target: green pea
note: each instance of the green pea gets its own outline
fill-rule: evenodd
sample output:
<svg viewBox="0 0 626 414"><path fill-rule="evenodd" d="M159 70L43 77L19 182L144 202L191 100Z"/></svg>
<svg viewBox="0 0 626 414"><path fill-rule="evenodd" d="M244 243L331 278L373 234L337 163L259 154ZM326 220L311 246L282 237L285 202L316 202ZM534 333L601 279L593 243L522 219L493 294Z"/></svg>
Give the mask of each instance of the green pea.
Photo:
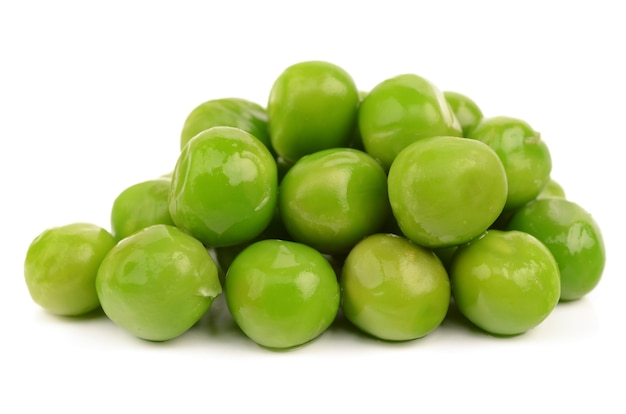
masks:
<svg viewBox="0 0 626 414"><path fill-rule="evenodd" d="M47 229L35 238L29 246L24 263L24 276L30 294L34 302L53 314L68 316L81 315L97 309L100 305L95 286L96 275L102 260L116 242L112 235L104 229L91 223L73 223Z"/></svg>
<svg viewBox="0 0 626 414"><path fill-rule="evenodd" d="M269 128L272 145L278 155L288 162L293 163L305 155L325 149L348 146L353 136L356 124L359 101L358 91L352 78L342 67L323 61L308 61L295 64L285 69L278 77L272 86L267 107Z"/></svg>
<svg viewBox="0 0 626 414"><path fill-rule="evenodd" d="M558 198L566 198L565 190L563 188L558 182L551 178L550 178L546 185L545 185L537 196L537 198L549 198L553 197Z"/></svg>
<svg viewBox="0 0 626 414"><path fill-rule="evenodd" d="M246 335L256 343L265 347L278 349L291 348L309 342L323 333L333 322L339 309L340 297L339 287L334 270L324 256L313 248L300 243L268 239L250 245L237 256L231 265L226 276L225 293L228 308L237 324Z"/></svg>
<svg viewBox="0 0 626 414"><path fill-rule="evenodd" d="M603 238L599 226L590 214L577 203L561 198L542 198L531 202L517 210L508 223L507 229L523 231L532 235L546 245L557 261L560 271L562 300L577 300L591 292L597 285L601 278L605 264L606 256Z"/></svg>
<svg viewBox="0 0 626 414"><path fill-rule="evenodd" d="M505 168L508 186L506 209L513 209L521 206L537 197L540 192L549 181L552 165L550 153L546 144L541 138L539 133L532 129L530 125L522 120L509 117L500 116L482 120L468 135L468 137L486 143L498 154Z"/></svg>
<svg viewBox="0 0 626 414"><path fill-rule="evenodd" d="M443 91L444 95L454 114L458 120L462 130L463 136L467 136L471 130L475 128L483 118L483 113L477 104L470 98L460 93L451 91Z"/></svg>
<svg viewBox="0 0 626 414"><path fill-rule="evenodd" d="M171 183L170 178L161 178L137 183L127 188L118 195L114 201L111 212L111 223L113 235L117 241L129 236L137 231L155 224L165 224L174 225L169 212L168 199Z"/></svg>
<svg viewBox="0 0 626 414"><path fill-rule="evenodd" d="M507 192L507 182L504 168L496 153L484 143L464 138L443 136L426 138L416 141L402 150L392 164L388 176L388 194L393 214L403 234L408 238L418 244L426 247L437 248L452 246L464 243L480 235L494 222L501 212L506 200Z"/></svg>
<svg viewBox="0 0 626 414"><path fill-rule="evenodd" d="M454 301L460 312L477 326L490 333L498 335L514 335L523 333L536 327L550 315L559 301L560 289L559 268L554 258L546 246L529 234L518 231L509 231L489 230L481 237L459 247L453 257L450 267L450 276Z"/></svg>
<svg viewBox="0 0 626 414"><path fill-rule="evenodd" d="M107 255L102 262L97 274L95 285L100 302L105 313L114 323L139 338L155 341L164 341L172 339L187 331L203 316L210 307L215 297L221 293L217 266L205 247L196 239L173 226L158 224L144 229L120 241Z"/></svg>
<svg viewBox="0 0 626 414"><path fill-rule="evenodd" d="M275 161L268 149L256 138L243 130L231 127L214 127L195 136L180 153L172 177L169 198L169 209L171 217L176 226L188 232L209 247L220 247L236 245L251 240L260 234L270 224L276 208L277 192L277 169Z"/></svg>
<svg viewBox="0 0 626 414"><path fill-rule="evenodd" d="M227 126L239 128L251 134L261 141L267 148L271 150L271 144L267 124L267 113L265 109L256 103L243 99L242 98L227 98L215 99L207 101L199 105L191 111L185 120L181 134L180 143L181 151L190 139L199 133L216 126Z"/></svg>
<svg viewBox="0 0 626 414"><path fill-rule="evenodd" d="M404 74L385 80L374 87L365 97L360 106L358 119L360 132L365 151L379 161L387 171L398 153L405 147L419 139L434 136L462 136L460 124L454 115L443 94L437 87L425 78L412 74Z"/></svg>
<svg viewBox="0 0 626 414"><path fill-rule="evenodd" d="M450 301L450 283L444 266L432 251L412 243L403 237L389 234L374 234L360 241L350 252L345 260L340 279L342 291L342 310L347 319L364 332L381 339L395 341L413 340L424 336L435 330L442 322L447 312Z"/></svg>
<svg viewBox="0 0 626 414"><path fill-rule="evenodd" d="M280 185L279 198L279 210L286 229L295 240L309 245L324 253L345 253L362 238L379 230L387 219L390 211L387 195L387 177L381 166L370 156L362 151L346 148L336 148L317 152L303 157L288 171Z"/></svg>

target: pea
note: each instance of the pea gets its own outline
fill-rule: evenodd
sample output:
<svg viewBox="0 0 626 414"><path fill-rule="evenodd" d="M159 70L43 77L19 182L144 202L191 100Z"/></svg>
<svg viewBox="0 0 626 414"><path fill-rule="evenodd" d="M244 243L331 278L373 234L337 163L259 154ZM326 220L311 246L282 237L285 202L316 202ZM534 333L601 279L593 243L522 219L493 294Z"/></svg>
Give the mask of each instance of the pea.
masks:
<svg viewBox="0 0 626 414"><path fill-rule="evenodd" d="M268 131L267 122L267 113L265 109L257 103L244 99L243 98L227 98L213 99L202 103L193 109L188 115L184 122L180 140L181 151L190 139L201 132L216 126L227 126L239 128L249 133L261 141L267 148L271 150L271 144Z"/></svg>
<svg viewBox="0 0 626 414"><path fill-rule="evenodd" d="M233 261L227 273L225 283L225 294L227 305L236 323L247 336L256 343L265 347L279 349L290 348L304 344L320 336L333 322L339 309L340 297L339 287L335 273L327 259L316 250L304 244L273 239L269 239L254 243L243 250Z"/></svg>
<svg viewBox="0 0 626 414"><path fill-rule="evenodd" d="M383 81L374 87L365 97L360 106L358 118L360 132L365 150L382 164L385 170L389 169L394 159L402 149L419 139L434 136L462 136L461 126L446 101L442 92L432 83L426 79L414 74L404 74Z"/></svg>
<svg viewBox="0 0 626 414"><path fill-rule="evenodd" d="M450 299L450 286L447 273L441 262L433 252L415 244L400 236L389 234L374 234L360 241L350 252L345 260L340 279L342 294L342 310L347 319L364 332L381 339L395 341L413 340L424 336L435 330L442 322L448 310Z"/></svg>
<svg viewBox="0 0 626 414"><path fill-rule="evenodd" d="M347 147L354 136L359 102L359 94L353 79L344 69L332 63L321 61L305 61L289 66L278 77L272 86L267 106L269 128L272 145L278 155L290 163L294 163L302 156L325 149L339 147Z"/></svg>
<svg viewBox="0 0 626 414"><path fill-rule="evenodd" d="M144 229L124 239L111 249L100 265L95 282L95 287L104 312L116 324L130 333L140 338L153 341L169 341L187 331L206 313L213 301L222 291L219 281L217 266L203 245L199 241L175 227L162 224L157 224Z"/></svg>
<svg viewBox="0 0 626 414"><path fill-rule="evenodd" d="M566 198L565 190L563 188L559 183L552 178L549 179L549 180L537 196L537 198L549 198L553 197L560 198Z"/></svg>
<svg viewBox="0 0 626 414"><path fill-rule="evenodd" d="M440 248L461 244L481 235L497 218L505 205L507 194L507 182L504 168L496 153L485 144L479 141L456 137L441 136L420 139L402 150L392 164L388 176L388 195L393 214L402 233L409 239L422 246L433 248Z"/></svg>
<svg viewBox="0 0 626 414"><path fill-rule="evenodd" d="M169 212L168 199L171 183L170 178L160 178L146 181L135 184L125 189L118 195L114 201L111 212L111 226L113 235L117 241L129 236L137 231L155 224L165 224L174 225Z"/></svg>
<svg viewBox="0 0 626 414"><path fill-rule="evenodd" d="M467 136L471 130L475 128L483 118L482 110L479 107L472 99L467 96L457 92L451 91L444 91L443 94L453 113L459 122L462 130L463 136Z"/></svg>
<svg viewBox="0 0 626 414"><path fill-rule="evenodd" d="M516 231L489 230L482 236L458 247L450 266L450 277L454 302L461 313L477 326L490 333L498 335L514 335L523 333L536 327L548 317L556 306L559 300L561 286L558 266L550 251L543 243L528 233Z"/></svg>
<svg viewBox="0 0 626 414"><path fill-rule="evenodd" d="M390 210L387 195L387 177L381 166L370 156L362 151L346 148L336 148L317 152L303 157L288 171L280 185L279 198L279 210L286 229L294 240L307 244L324 253L347 253L360 239L379 230L386 220Z"/></svg>
<svg viewBox="0 0 626 414"><path fill-rule="evenodd" d="M560 271L562 300L577 300L591 292L597 285L601 278L605 264L606 256L603 238L599 226L590 214L577 203L561 198L542 198L531 202L517 210L508 223L507 229L522 231L531 234L545 244L555 258Z"/></svg>
<svg viewBox="0 0 626 414"><path fill-rule="evenodd" d="M525 121L515 118L500 116L484 119L469 133L467 137L486 143L498 154L505 168L508 185L508 193L505 209L513 209L519 207L536 198L541 191L549 181L552 165L549 149L538 133Z"/></svg>
<svg viewBox="0 0 626 414"><path fill-rule="evenodd" d="M277 193L277 170L276 163L270 152L260 141L250 134L240 129L231 127L214 127L195 136L181 151L172 176L169 197L169 211L172 219L176 226L186 231L210 247L220 247L236 245L251 240L262 232L271 221L276 207Z"/></svg>
<svg viewBox="0 0 626 414"><path fill-rule="evenodd" d="M30 294L34 302L51 313L66 316L78 316L97 309L100 305L95 286L97 272L103 258L116 243L112 235L106 230L94 224L88 223L72 223L65 225L46 229L34 239L28 248L24 264L24 277Z"/></svg>

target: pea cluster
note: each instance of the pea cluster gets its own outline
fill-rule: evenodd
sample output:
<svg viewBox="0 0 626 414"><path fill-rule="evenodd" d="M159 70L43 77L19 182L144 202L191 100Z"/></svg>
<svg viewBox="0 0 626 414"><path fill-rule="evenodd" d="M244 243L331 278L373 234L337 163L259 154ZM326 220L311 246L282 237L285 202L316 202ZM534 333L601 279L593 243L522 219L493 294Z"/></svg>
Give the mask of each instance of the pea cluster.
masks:
<svg viewBox="0 0 626 414"><path fill-rule="evenodd" d="M25 280L33 301L54 315L81 315L100 307L114 323L146 341L167 341L184 333L209 311L214 299L222 293L235 323L253 342L270 349L294 348L318 337L334 322L340 311L354 326L373 337L390 341L409 341L428 335L442 323L451 305L488 335L519 335L541 324L561 301L578 300L598 285L606 259L601 232L591 215L578 204L566 198L562 187L551 178L552 163L548 147L538 132L522 119L501 116L486 118L475 101L457 92L443 92L428 80L414 74L403 74L383 81L367 92L360 91L346 70L325 61L305 61L286 68L273 82L266 107L241 98L212 99L195 107L184 121L180 140L180 155L171 173L127 187L112 203L110 231L90 223L74 223L45 230L29 245L24 264Z"/></svg>

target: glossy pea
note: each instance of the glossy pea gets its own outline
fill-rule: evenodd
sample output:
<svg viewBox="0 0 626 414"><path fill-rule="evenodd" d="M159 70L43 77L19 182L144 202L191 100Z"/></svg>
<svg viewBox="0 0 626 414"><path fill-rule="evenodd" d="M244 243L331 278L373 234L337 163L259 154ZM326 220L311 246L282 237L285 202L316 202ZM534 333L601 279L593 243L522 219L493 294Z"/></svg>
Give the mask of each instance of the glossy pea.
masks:
<svg viewBox="0 0 626 414"><path fill-rule="evenodd" d="M560 271L562 300L574 300L579 299L591 292L597 285L601 279L606 259L606 255L603 237L599 226L590 213L577 203L561 198L552 197L535 200L518 209L508 222L507 229L522 231L531 234L547 246L557 261Z"/></svg>
<svg viewBox="0 0 626 414"><path fill-rule="evenodd" d="M228 271L225 282L225 294L228 307L236 323L249 338L258 344L266 347L279 349L290 348L304 344L320 336L333 322L338 312L340 301L340 291L335 272L326 258L316 250L304 244L272 239L255 242L246 248L235 258Z"/></svg>
<svg viewBox="0 0 626 414"><path fill-rule="evenodd" d="M337 148L320 151L303 157L288 171L280 185L279 198L279 210L285 227L294 239L307 244L325 253L345 253L362 238L379 230L386 221L390 211L387 195L387 177L381 166L369 155L359 150L346 148Z"/></svg>
<svg viewBox="0 0 626 414"><path fill-rule="evenodd" d="M508 187L507 199L505 209L513 209L519 207L537 197L549 180L552 167L551 155L546 144L541 138L540 133L536 131L526 122L517 118L499 116L484 119L473 129L469 132L468 137L486 143L497 153L503 164L506 172Z"/></svg>
<svg viewBox="0 0 626 414"><path fill-rule="evenodd" d="M462 130L463 136L467 136L470 131L476 127L483 118L483 114L482 111L475 101L463 94L452 91L444 91L444 96L452 111L459 122Z"/></svg>
<svg viewBox="0 0 626 414"><path fill-rule="evenodd" d="M158 224L144 229L120 241L107 255L102 262L97 274L95 287L104 312L116 324L130 333L140 338L155 341L164 341L173 339L189 329L207 312L213 301L222 291L218 276L217 266L201 242L177 228L169 225Z"/></svg>
<svg viewBox="0 0 626 414"><path fill-rule="evenodd" d="M272 145L278 155L288 162L293 163L305 155L325 149L339 147L347 147L353 138L359 102L358 90L350 74L337 65L323 61L305 61L289 66L278 76L271 88L267 106L269 128Z"/></svg>
<svg viewBox="0 0 626 414"><path fill-rule="evenodd" d="M169 197L169 211L174 223L210 247L220 247L236 245L251 240L257 236L268 226L275 212L277 196L277 168L274 159L269 151L260 141L250 134L240 129L231 127L214 127L195 136L181 151L172 176Z"/></svg>
<svg viewBox="0 0 626 414"><path fill-rule="evenodd" d="M189 140L199 133L216 126L227 126L239 128L251 134L261 141L267 148L271 150L271 144L267 124L267 114L266 109L254 102L240 98L229 97L209 100L200 104L191 111L185 119L181 133L180 142L181 151Z"/></svg>
<svg viewBox="0 0 626 414"><path fill-rule="evenodd" d="M97 294L95 284L98 269L105 255L115 246L116 242L112 235L105 229L92 223L73 223L46 229L33 240L29 246L24 262L24 277L32 300L50 313L66 316L75 316L85 314L98 308L100 304Z"/></svg>
<svg viewBox="0 0 626 414"><path fill-rule="evenodd" d="M546 246L536 238L526 232L489 230L484 235L458 247L450 265L450 275L454 302L461 313L477 326L490 333L498 335L514 335L523 333L538 326L551 314L559 301L560 291L559 269L556 261Z"/></svg>
<svg viewBox="0 0 626 414"><path fill-rule="evenodd" d="M137 231L155 224L163 224L174 225L169 212L168 200L171 183L169 178L165 177L141 182L128 187L121 192L115 199L111 211L111 226L113 235L117 241L129 236Z"/></svg>
<svg viewBox="0 0 626 414"><path fill-rule="evenodd" d="M423 77L413 74L403 74L383 81L375 86L364 98L360 106L358 119L360 132L365 151L379 161L387 171L398 153L404 148L418 139L435 136L461 136L462 132L458 121L454 115L443 94L433 83Z"/></svg>

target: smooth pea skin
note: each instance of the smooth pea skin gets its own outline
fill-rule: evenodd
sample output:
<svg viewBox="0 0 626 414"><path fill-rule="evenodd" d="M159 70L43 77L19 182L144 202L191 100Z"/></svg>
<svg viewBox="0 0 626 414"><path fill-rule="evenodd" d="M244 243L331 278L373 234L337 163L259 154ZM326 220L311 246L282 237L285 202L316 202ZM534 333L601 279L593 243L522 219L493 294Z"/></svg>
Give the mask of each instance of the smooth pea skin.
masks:
<svg viewBox="0 0 626 414"><path fill-rule="evenodd" d="M100 305L95 286L96 275L101 262L105 256L116 243L112 235L104 229L91 223L74 223L51 228L44 231L34 239L28 248L24 264L24 276L32 300L50 313L66 316L78 316L97 309Z"/></svg>
<svg viewBox="0 0 626 414"><path fill-rule="evenodd" d="M356 149L336 148L317 152L303 157L288 171L280 185L279 198L279 211L286 228L295 240L305 243L325 253L345 253L362 238L379 230L387 219L390 211L387 193L387 177L381 166L369 155Z"/></svg>
<svg viewBox="0 0 626 414"><path fill-rule="evenodd" d="M256 343L265 347L280 349L289 348L304 344L316 338L326 330L334 320L339 309L340 297L340 290L334 270L324 256L313 248L300 243L268 239L250 245L238 255L232 263L226 276L225 287L225 294L227 305L236 323L246 335Z"/></svg>
<svg viewBox="0 0 626 414"><path fill-rule="evenodd" d="M560 198L546 198L533 201L517 210L508 223L507 229L523 231L531 234L545 244L555 258L560 270L562 300L576 300L581 298L592 291L600 281L605 264L606 258L604 242L599 226L589 213L576 203Z"/></svg>
<svg viewBox="0 0 626 414"><path fill-rule="evenodd" d="M181 134L180 143L181 151L190 139L199 133L216 126L228 126L242 129L259 139L267 148L271 150L271 145L267 123L267 112L263 107L256 103L244 99L231 97L210 100L202 103L192 110L185 120Z"/></svg>
<svg viewBox="0 0 626 414"><path fill-rule="evenodd" d="M365 151L379 161L387 171L398 153L405 147L419 139L434 136L462 136L461 126L454 115L443 94L437 87L425 78L412 74L404 74L385 80L374 87L365 97L360 105L358 121L360 132Z"/></svg>
<svg viewBox="0 0 626 414"><path fill-rule="evenodd" d="M402 233L409 239L422 246L433 248L439 248L457 245L468 241L480 235L494 222L501 212L507 198L507 185L505 172L502 164L495 152L484 143L464 138L442 136L421 139L408 146L400 152L392 165L388 175L388 192L393 214Z"/></svg>
<svg viewBox="0 0 626 414"><path fill-rule="evenodd" d="M275 211L277 198L277 169L275 161L268 149L256 138L243 130L231 127L214 127L195 136L180 153L172 176L169 198L169 211L174 223L210 247L220 247L236 245L250 240L259 235L271 221Z"/></svg>
<svg viewBox="0 0 626 414"><path fill-rule="evenodd" d="M346 257L340 279L342 294L342 310L347 319L361 330L377 338L393 341L413 340L424 336L435 330L442 322L448 310L450 299L450 284L445 268L433 252L417 245L400 236L389 234L374 234L358 243Z"/></svg>
<svg viewBox="0 0 626 414"><path fill-rule="evenodd" d="M444 91L443 93L446 100L450 106L462 129L463 136L467 136L469 132L476 127L483 118L483 113L477 104L469 97L460 93L451 91Z"/></svg>
<svg viewBox="0 0 626 414"><path fill-rule="evenodd" d="M116 240L120 240L131 235L137 231L155 224L163 224L174 225L169 212L168 200L171 183L170 178L160 178L146 181L135 184L125 189L118 195L114 201L111 212L111 221L112 233Z"/></svg>
<svg viewBox="0 0 626 414"><path fill-rule="evenodd" d="M189 329L206 313L213 301L222 291L219 283L217 266L204 246L196 239L173 226L159 224L144 229L120 241L107 255L103 261L98 272L95 286L104 312L114 323L139 338L154 341L165 341L175 338Z"/></svg>
<svg viewBox="0 0 626 414"><path fill-rule="evenodd" d="M500 116L482 120L468 135L469 138L479 140L490 146L499 156L504 166L506 172L508 185L508 194L505 209L514 209L536 198L541 191L549 181L552 165L550 153L546 144L541 138L539 133L531 128L529 124L522 120L509 117Z"/></svg>
<svg viewBox="0 0 626 414"><path fill-rule="evenodd" d="M359 101L359 94L353 79L344 69L328 62L320 61L305 61L293 65L284 70L275 81L271 89L267 107L269 128L272 145L278 155L289 163L293 163L303 156L324 149L348 146L353 138L356 124Z"/></svg>
<svg viewBox="0 0 626 414"><path fill-rule="evenodd" d="M560 294L560 282L558 265L547 247L534 237L525 232L490 230L481 237L465 245L459 246L450 266L450 277L454 302L461 313L477 326L490 333L498 335L514 335L523 333L536 327L549 316L558 303Z"/></svg>

